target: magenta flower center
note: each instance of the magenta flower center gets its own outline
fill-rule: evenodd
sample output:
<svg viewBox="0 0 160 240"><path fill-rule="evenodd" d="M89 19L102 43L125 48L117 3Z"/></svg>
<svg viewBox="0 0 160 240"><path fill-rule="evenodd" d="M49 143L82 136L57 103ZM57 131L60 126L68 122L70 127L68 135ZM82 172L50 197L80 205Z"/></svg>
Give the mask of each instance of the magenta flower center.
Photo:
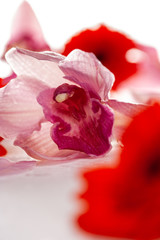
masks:
<svg viewBox="0 0 160 240"><path fill-rule="evenodd" d="M86 92L81 88L74 85L64 84L62 85L61 85L55 90L53 98L58 104L59 102L59 110L62 111L68 115L68 114L78 121L79 121L84 118L86 118L86 114L84 110L84 107L87 103L88 102ZM61 108L62 107L64 108Z"/></svg>
<svg viewBox="0 0 160 240"><path fill-rule="evenodd" d="M112 131L113 121L113 115L107 106L102 105L99 99L93 97L91 93L85 89L79 86L75 85L71 85L64 83L55 89L45 90L40 94L38 98L38 102L43 106L44 113L47 120L54 124L51 130L51 136L52 140L56 143L59 149L67 149L79 151L88 154L97 156L103 154L109 150L111 146L109 139Z"/></svg>

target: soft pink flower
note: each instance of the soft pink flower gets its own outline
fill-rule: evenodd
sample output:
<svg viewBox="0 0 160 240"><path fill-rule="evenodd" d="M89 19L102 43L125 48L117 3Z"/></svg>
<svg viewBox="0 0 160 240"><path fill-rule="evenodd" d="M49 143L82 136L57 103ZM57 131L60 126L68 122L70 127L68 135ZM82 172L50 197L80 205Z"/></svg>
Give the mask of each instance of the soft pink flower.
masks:
<svg viewBox="0 0 160 240"><path fill-rule="evenodd" d="M125 114L132 115L129 113L136 108L135 105L117 102L116 100L110 100L108 95L114 80L112 73L100 63L92 53L86 53L80 50L75 50L66 57L56 53L50 52L45 52L41 53L29 51L22 49L11 49L7 55L7 60L18 77L10 81L8 85L1 89L0 94L1 99L0 104L0 134L6 138L15 139L15 144L21 147L32 157L41 160L66 160L84 157L92 157L102 155L108 151L111 147L110 139L112 131L113 121L113 113L110 107L118 109Z"/></svg>
<svg viewBox="0 0 160 240"><path fill-rule="evenodd" d="M43 35L40 24L39 23L31 7L28 2L24 1L23 1L21 5L19 7L17 11L13 20L10 38L6 46L3 57L7 51L11 48L14 47L19 47L34 51L39 51L50 50L50 48L46 42Z"/></svg>
<svg viewBox="0 0 160 240"><path fill-rule="evenodd" d="M31 7L28 2L24 1L23 1L21 5L19 7L17 11L13 20L10 39L9 40L5 47L4 53L3 54L1 58L5 61L5 54L10 48L15 47L19 47L34 51L41 51L50 50L50 48L45 39L42 32L41 27ZM7 84L10 80L16 77L16 73L11 73L10 75L1 80L1 86L3 86Z"/></svg>

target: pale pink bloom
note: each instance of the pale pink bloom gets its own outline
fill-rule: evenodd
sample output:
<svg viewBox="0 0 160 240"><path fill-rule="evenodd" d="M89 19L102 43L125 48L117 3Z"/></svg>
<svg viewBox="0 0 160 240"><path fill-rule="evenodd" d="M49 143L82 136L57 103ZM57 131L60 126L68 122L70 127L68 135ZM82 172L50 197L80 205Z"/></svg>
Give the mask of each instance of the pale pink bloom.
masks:
<svg viewBox="0 0 160 240"><path fill-rule="evenodd" d="M27 1L23 1L21 5L19 7L17 11L13 20L10 38L6 46L6 48L4 54L11 48L14 47L19 47L35 51L39 51L50 50L50 48L46 42L43 35L40 24L39 23L31 7Z"/></svg>
<svg viewBox="0 0 160 240"><path fill-rule="evenodd" d="M11 81L8 85L1 89L0 94L0 133L3 138L15 139L15 145L19 146L25 150L27 154L36 159L57 161L62 160L66 161L71 159L89 157L94 157L103 155L111 149L111 138L113 123L113 113L112 108L130 116L140 108L132 104L124 103L109 99L109 93L114 81L114 75L98 61L94 54L84 52L80 50L74 50L66 57L56 53L50 52L39 53L17 48L9 51L6 57L13 70L19 76Z"/></svg>
<svg viewBox="0 0 160 240"><path fill-rule="evenodd" d="M4 52L1 59L5 60L5 54L10 48L15 47L19 47L27 49L34 51L41 51L50 50L50 48L45 39L42 32L41 27L31 7L28 2L24 1L23 1L21 5L19 7L17 11L13 20L10 38L7 44L6 44ZM1 85L3 86L8 83L11 79L16 77L15 73L11 73L8 77L2 79L2 83Z"/></svg>

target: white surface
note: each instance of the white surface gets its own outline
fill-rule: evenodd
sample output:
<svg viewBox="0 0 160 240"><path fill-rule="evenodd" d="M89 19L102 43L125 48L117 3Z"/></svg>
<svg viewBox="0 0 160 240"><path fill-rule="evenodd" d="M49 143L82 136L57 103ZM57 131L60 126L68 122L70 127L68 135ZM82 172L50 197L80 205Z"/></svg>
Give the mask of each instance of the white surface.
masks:
<svg viewBox="0 0 160 240"><path fill-rule="evenodd" d="M75 162L60 165L36 168L31 172L15 176L5 177L0 177L0 240L100 240L105 238L103 238L87 235L76 226L74 219L81 206L77 199L77 195L79 192L79 188L83 186L82 182L80 183L77 176L82 166L89 166L93 165L95 161L80 160Z"/></svg>

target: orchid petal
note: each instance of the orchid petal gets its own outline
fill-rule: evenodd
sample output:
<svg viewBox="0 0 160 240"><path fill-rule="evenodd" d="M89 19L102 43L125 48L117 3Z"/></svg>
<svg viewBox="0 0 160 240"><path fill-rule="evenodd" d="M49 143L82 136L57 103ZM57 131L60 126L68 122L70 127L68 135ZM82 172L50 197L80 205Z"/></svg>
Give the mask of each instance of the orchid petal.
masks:
<svg viewBox="0 0 160 240"><path fill-rule="evenodd" d="M21 160L26 161L32 161L31 157L29 157L23 149L18 146L15 146L14 144L14 140L4 139L1 142L1 146L5 148L6 150L6 154L1 157L5 158L4 157L8 160L12 162L17 162Z"/></svg>
<svg viewBox="0 0 160 240"><path fill-rule="evenodd" d="M6 52L12 47L17 46L36 51L50 50L50 48L46 42L43 35L40 25L31 7L28 2L24 1L19 7L13 20L10 39L6 47L5 53Z"/></svg>
<svg viewBox="0 0 160 240"><path fill-rule="evenodd" d="M53 125L49 122L45 122L43 123L42 123L40 131L36 131L31 135L27 137L23 135L18 137L16 141L15 140L15 145L19 146L25 150L28 155L39 160L43 160L43 163L40 162L39 165L44 164L64 162L74 159L88 157L86 154L79 152L71 150L61 150L60 152L57 146L53 141L51 138L50 134L50 130Z"/></svg>
<svg viewBox="0 0 160 240"><path fill-rule="evenodd" d="M39 53L26 50L18 48L11 48L6 55L6 59L12 68L14 72L18 75L25 75L32 78L36 78L39 79L46 84L48 84L48 86L55 87L65 82L67 81L63 78L64 74L59 68L58 66L58 62L63 59L65 58L59 54L53 53L43 52L45 53Z"/></svg>
<svg viewBox="0 0 160 240"><path fill-rule="evenodd" d="M106 103L113 109L129 117L132 117L140 112L146 108L146 105L145 104L131 103L118 101L114 99L109 99Z"/></svg>
<svg viewBox="0 0 160 240"><path fill-rule="evenodd" d="M109 138L111 134L113 121L113 114L107 106L103 106L97 99L93 99L88 96L84 89L78 87L74 85L69 85L62 85L57 89L47 89L40 93L38 97L38 102L43 106L44 114L47 120L53 123L52 131L51 136L53 140L58 144L59 149L70 149L79 151L84 152L89 155L95 156L101 155L110 150L110 145ZM59 97L61 90L65 90L67 96L72 95L67 99L61 102L61 100L58 103L54 98L55 93L57 92Z"/></svg>
<svg viewBox="0 0 160 240"><path fill-rule="evenodd" d="M0 134L5 138L12 138L16 137L19 133L27 134L31 133L34 129L39 129L39 124L42 120L44 118L43 113L41 106L37 103L36 98L40 91L41 91L47 87L39 81L35 79L28 78L28 77L21 76L17 78L10 81L5 87L1 89L0 94Z"/></svg>
<svg viewBox="0 0 160 240"><path fill-rule="evenodd" d="M94 94L94 96L98 96L103 100L107 100L108 98L108 94L112 86L114 81L114 77L112 73L105 67L100 63L93 53L90 53L84 52L80 50L73 50L66 58L59 63L59 65L61 69L64 73L65 74L65 78L81 86L81 87Z"/></svg>
<svg viewBox="0 0 160 240"><path fill-rule="evenodd" d="M0 158L0 177L3 176L17 174L19 174L32 169L36 164L36 161L23 161L15 162L11 162L4 158Z"/></svg>

